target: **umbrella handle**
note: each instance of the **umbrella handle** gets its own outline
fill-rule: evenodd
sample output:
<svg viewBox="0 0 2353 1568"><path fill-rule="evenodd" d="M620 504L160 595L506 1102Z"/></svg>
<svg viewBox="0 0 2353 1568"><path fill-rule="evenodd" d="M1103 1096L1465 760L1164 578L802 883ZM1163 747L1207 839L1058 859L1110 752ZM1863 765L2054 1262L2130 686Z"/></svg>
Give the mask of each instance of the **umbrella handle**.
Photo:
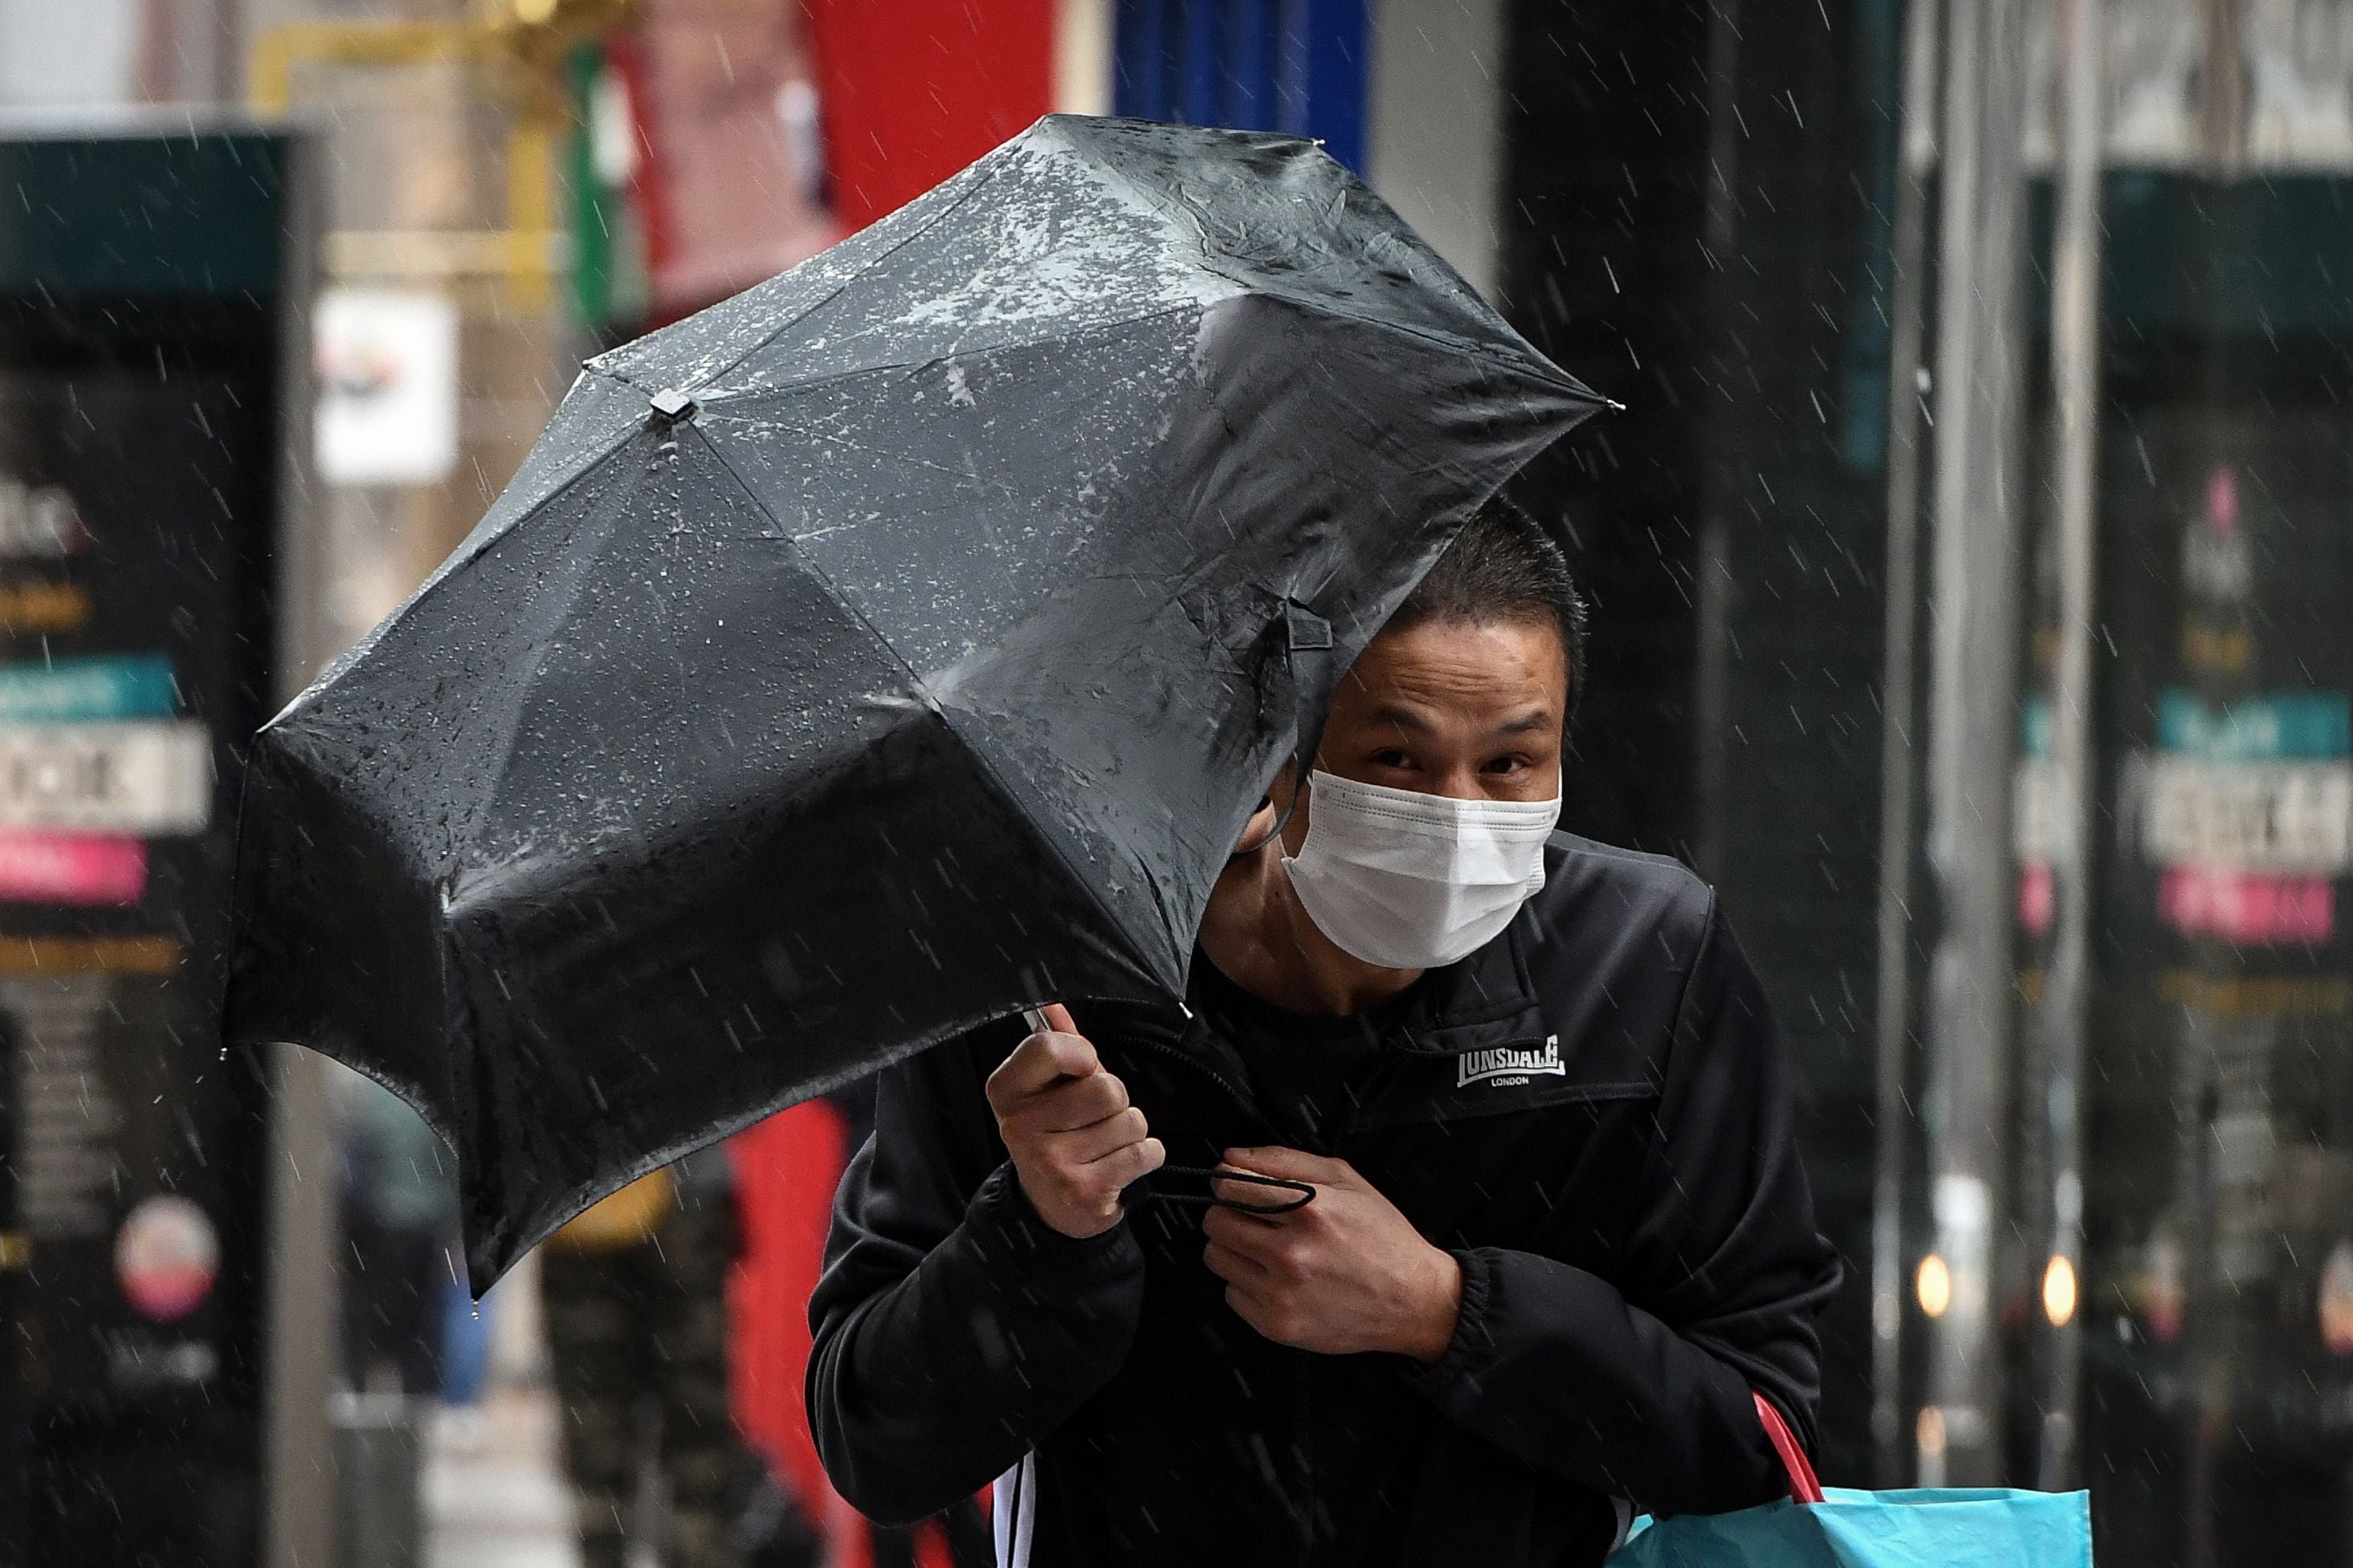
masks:
<svg viewBox="0 0 2353 1568"><path fill-rule="evenodd" d="M1198 1194L1147 1191L1145 1195L1158 1202L1181 1206L1223 1206L1262 1215L1278 1215L1297 1211L1314 1200L1318 1190L1308 1183L1258 1174L1224 1166L1198 1167L1165 1164L1155 1174L1200 1180L1205 1182L1222 1181L1268 1187L1294 1194L1282 1201L1264 1204L1247 1203L1207 1193ZM1042 1008L1024 1008L1023 1019L1033 1033L1050 1032Z"/></svg>

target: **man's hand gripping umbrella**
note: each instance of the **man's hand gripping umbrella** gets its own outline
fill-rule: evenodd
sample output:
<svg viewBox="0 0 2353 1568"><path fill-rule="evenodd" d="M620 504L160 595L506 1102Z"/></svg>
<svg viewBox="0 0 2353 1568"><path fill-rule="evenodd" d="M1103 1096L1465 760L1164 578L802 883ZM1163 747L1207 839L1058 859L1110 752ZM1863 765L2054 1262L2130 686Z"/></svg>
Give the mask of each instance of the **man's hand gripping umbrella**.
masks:
<svg viewBox="0 0 2353 1568"><path fill-rule="evenodd" d="M1059 1003L1023 1011L1031 1033L988 1079L987 1094L1024 1194L1044 1223L1074 1239L1099 1235L1119 1223L1127 1189L1155 1173L1214 1183L1205 1195L1152 1191L1147 1194L1163 1202L1236 1208L1269 1216L1291 1214L1314 1201L1317 1189L1307 1182L1223 1165L1211 1169L1170 1165L1142 1110L1133 1105L1120 1079L1103 1068L1092 1044L1080 1033L1067 1008ZM1294 1196L1260 1200L1216 1191L1219 1185L1269 1187Z"/></svg>

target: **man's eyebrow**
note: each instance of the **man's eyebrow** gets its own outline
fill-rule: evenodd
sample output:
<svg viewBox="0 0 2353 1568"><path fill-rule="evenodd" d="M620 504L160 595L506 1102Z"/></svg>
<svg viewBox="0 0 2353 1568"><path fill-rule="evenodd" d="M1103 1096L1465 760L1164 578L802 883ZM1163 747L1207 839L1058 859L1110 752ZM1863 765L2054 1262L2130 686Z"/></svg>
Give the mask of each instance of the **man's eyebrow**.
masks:
<svg viewBox="0 0 2353 1568"><path fill-rule="evenodd" d="M1415 709L1395 703L1384 703L1375 708L1368 716L1371 721L1389 724L1416 734L1434 733L1435 727L1425 714ZM1551 710L1538 706L1496 726L1495 734L1515 735L1542 731L1556 726L1558 720Z"/></svg>
<svg viewBox="0 0 2353 1568"><path fill-rule="evenodd" d="M1388 723L1417 733L1425 734L1432 732L1433 727L1426 717L1415 709L1393 703L1384 703L1375 708L1368 717L1372 721Z"/></svg>

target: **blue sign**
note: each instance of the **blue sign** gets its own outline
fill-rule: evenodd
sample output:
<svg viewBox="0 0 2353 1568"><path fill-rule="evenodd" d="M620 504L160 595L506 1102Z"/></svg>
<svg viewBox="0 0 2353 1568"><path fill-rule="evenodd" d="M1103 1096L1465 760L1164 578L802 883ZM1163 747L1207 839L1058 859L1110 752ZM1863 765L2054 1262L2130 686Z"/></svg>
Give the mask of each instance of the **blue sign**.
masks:
<svg viewBox="0 0 2353 1568"><path fill-rule="evenodd" d="M2158 743L2163 751L2223 763L2342 760L2353 754L2353 703L2344 692L2281 692L2218 708L2176 689L2159 694L2158 708Z"/></svg>
<svg viewBox="0 0 2353 1568"><path fill-rule="evenodd" d="M177 693L170 658L162 655L59 658L48 662L0 664L0 724L56 724L172 717L178 710Z"/></svg>

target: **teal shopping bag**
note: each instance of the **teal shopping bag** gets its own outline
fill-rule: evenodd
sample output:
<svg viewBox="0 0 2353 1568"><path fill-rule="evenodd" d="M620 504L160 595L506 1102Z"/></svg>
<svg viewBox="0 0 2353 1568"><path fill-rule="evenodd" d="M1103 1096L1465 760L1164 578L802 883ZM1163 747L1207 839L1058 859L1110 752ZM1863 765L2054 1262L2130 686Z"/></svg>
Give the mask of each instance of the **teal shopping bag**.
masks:
<svg viewBox="0 0 2353 1568"><path fill-rule="evenodd" d="M1791 1473L1792 1499L1734 1513L1640 1521L1607 1568L2092 1568L2088 1494L1982 1489L1919 1489L1877 1492L1820 1488L1776 1410L1759 1400L1760 1415Z"/></svg>

